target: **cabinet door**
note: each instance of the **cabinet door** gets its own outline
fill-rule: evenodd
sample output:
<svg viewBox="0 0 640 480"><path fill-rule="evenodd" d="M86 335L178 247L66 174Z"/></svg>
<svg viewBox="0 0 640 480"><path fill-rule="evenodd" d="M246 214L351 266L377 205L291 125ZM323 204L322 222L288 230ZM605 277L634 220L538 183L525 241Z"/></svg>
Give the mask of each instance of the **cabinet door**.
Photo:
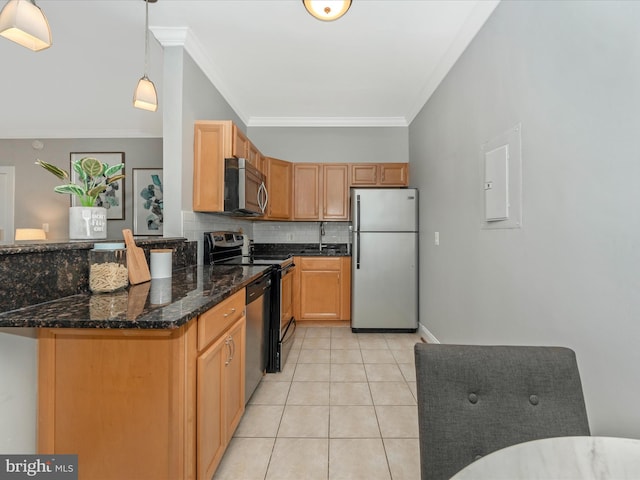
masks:
<svg viewBox="0 0 640 480"><path fill-rule="evenodd" d="M232 143L232 156L239 158L247 158L249 153L249 145L250 143L246 135L234 124L233 126Z"/></svg>
<svg viewBox="0 0 640 480"><path fill-rule="evenodd" d="M260 157L260 153L256 147L249 141L247 141L247 161L252 165L261 171Z"/></svg>
<svg viewBox="0 0 640 480"><path fill-rule="evenodd" d="M231 153L231 122L196 122L194 128L194 162L193 185L193 211L210 212L220 212L224 210L224 159Z"/></svg>
<svg viewBox="0 0 640 480"><path fill-rule="evenodd" d="M224 453L226 432L223 426L225 422L223 415L224 384L223 380L224 376L225 363L230 355L230 348L225 335L216 342L197 358L197 440L196 444L197 456L197 479L208 479L212 477Z"/></svg>
<svg viewBox="0 0 640 480"><path fill-rule="evenodd" d="M341 320L342 304L341 273L341 257L330 258L324 257L302 257L299 276L300 282L300 320Z"/></svg>
<svg viewBox="0 0 640 480"><path fill-rule="evenodd" d="M293 209L294 219L299 220L320 220L320 201L321 165L317 164L294 164L294 196Z"/></svg>
<svg viewBox="0 0 640 480"><path fill-rule="evenodd" d="M268 214L268 218L275 219L289 220L292 216L292 204L293 168L292 163L274 158L267 158L267 190L269 197L267 208Z"/></svg>
<svg viewBox="0 0 640 480"><path fill-rule="evenodd" d="M351 164L351 180L350 184L353 186L373 186L377 184L378 180L378 168L377 164Z"/></svg>
<svg viewBox="0 0 640 480"><path fill-rule="evenodd" d="M244 394L245 368L245 327L246 319L243 315L215 342L198 357L197 364L197 470L199 479L208 479L212 477L236 428L239 423L245 408Z"/></svg>
<svg viewBox="0 0 640 480"><path fill-rule="evenodd" d="M380 185L387 186L404 186L408 185L408 163L386 163L380 165Z"/></svg>
<svg viewBox="0 0 640 480"><path fill-rule="evenodd" d="M349 216L349 202L348 198L349 184L349 173L347 164L325 164L323 167L323 213L322 218L326 220L348 220Z"/></svg>
<svg viewBox="0 0 640 480"><path fill-rule="evenodd" d="M246 319L244 316L229 329L225 342L230 350L230 359L224 363L224 379L223 390L225 395L225 399L223 407L225 426L225 446L230 441L240 421L245 409L245 349L246 327Z"/></svg>

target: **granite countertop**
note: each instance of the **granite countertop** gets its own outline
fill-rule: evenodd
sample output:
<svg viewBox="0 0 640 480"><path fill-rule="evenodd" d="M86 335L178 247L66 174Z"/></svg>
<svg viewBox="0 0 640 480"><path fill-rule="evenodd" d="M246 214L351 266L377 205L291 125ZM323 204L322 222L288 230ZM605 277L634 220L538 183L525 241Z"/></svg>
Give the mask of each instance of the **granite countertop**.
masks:
<svg viewBox="0 0 640 480"><path fill-rule="evenodd" d="M11 244L0 244L0 255L11 255L29 253L35 253L71 250L88 250L93 248L96 243L111 243L115 242L122 243L125 241L121 238L116 239L94 240L63 240L55 241L45 240L21 241ZM143 237L135 236L136 245L140 247L151 246L157 243L163 243L184 242L186 239L182 237L167 237L151 236Z"/></svg>
<svg viewBox="0 0 640 480"><path fill-rule="evenodd" d="M171 278L163 279L154 279L149 282L133 286L118 292L99 294L80 294L7 312L0 313L0 327L72 328L159 329L174 329L184 324L244 287L271 267L263 266L204 266L200 265L174 270Z"/></svg>
<svg viewBox="0 0 640 480"><path fill-rule="evenodd" d="M318 243L255 243L253 246L254 254L259 255L285 256L289 255L298 256L351 256L351 245L346 243L332 244L323 244L322 250Z"/></svg>

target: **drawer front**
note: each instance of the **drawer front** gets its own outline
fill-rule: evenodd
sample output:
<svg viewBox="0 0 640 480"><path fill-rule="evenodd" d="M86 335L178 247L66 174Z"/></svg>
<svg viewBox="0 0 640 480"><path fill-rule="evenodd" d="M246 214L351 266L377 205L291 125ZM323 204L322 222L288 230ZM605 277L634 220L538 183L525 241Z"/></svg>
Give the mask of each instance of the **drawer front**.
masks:
<svg viewBox="0 0 640 480"><path fill-rule="evenodd" d="M341 268L341 257L299 257L301 262L299 262L301 270L313 270L332 271L334 270L339 271Z"/></svg>
<svg viewBox="0 0 640 480"><path fill-rule="evenodd" d="M234 323L238 319L244 315L246 296L245 289L241 290L206 312L200 315L198 319L198 350L202 350L213 341L219 337L221 333Z"/></svg>

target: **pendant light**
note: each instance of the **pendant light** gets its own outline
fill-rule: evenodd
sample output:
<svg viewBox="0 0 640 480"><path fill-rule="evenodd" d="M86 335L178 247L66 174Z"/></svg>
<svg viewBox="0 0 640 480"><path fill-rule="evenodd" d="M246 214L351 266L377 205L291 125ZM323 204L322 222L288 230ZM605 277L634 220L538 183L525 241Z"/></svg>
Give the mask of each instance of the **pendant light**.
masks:
<svg viewBox="0 0 640 480"><path fill-rule="evenodd" d="M158 107L157 93L154 83L147 77L148 59L148 46L149 42L148 23L148 6L149 2L155 3L156 0L144 0L146 7L145 36L145 55L144 74L138 83L134 94L133 103L134 107L150 111L156 111Z"/></svg>
<svg viewBox="0 0 640 480"><path fill-rule="evenodd" d="M36 5L34 0L9 0L0 13L0 35L21 45L34 51L39 51L50 47L52 43L50 28L47 19L41 9Z"/></svg>
<svg viewBox="0 0 640 480"><path fill-rule="evenodd" d="M336 20L343 16L347 12L351 5L351 0L303 0L303 3L307 11L316 18L323 21L331 21Z"/></svg>

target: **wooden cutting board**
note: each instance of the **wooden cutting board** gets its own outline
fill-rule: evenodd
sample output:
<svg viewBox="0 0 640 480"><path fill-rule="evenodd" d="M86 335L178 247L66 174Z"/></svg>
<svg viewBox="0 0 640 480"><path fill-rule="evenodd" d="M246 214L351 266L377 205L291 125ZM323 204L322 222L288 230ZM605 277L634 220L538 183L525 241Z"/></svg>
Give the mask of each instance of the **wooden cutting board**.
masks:
<svg viewBox="0 0 640 480"><path fill-rule="evenodd" d="M123 236L127 249L126 255L129 280L130 284L135 285L149 281L150 281L150 272L143 249L136 246L132 233L130 229L122 229Z"/></svg>
<svg viewBox="0 0 640 480"><path fill-rule="evenodd" d="M151 282L147 282L139 285L133 285L129 288L128 292L127 319L130 320L136 320L142 313L146 303L150 288Z"/></svg>

